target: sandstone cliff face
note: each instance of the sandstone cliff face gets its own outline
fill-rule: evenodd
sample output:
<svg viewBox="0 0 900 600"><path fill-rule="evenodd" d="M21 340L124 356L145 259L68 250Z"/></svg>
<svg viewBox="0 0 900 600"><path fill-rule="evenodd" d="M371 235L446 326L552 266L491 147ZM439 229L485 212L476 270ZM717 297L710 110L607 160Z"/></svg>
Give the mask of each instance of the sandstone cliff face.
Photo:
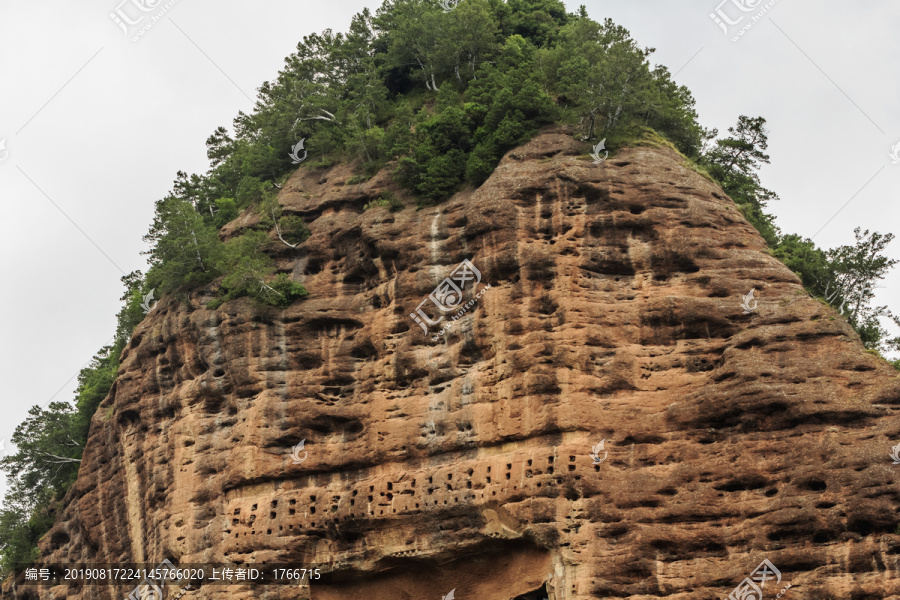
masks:
<svg viewBox="0 0 900 600"><path fill-rule="evenodd" d="M864 351L853 331L834 311L806 295L796 276L766 252L765 244L722 191L665 149L638 146L596 165L582 156L585 146L552 129L507 155L488 182L437 207L395 213L362 207L389 184L384 174L360 186L343 186L351 172L299 169L280 195L286 213L302 215L314 235L296 250L273 243L280 266L311 291L310 298L285 310L254 307L246 298L207 311L210 291L194 294L186 304L167 297L135 331L113 391L98 410L70 504L43 543L44 558L59 562L259 563L265 561L324 564L345 577L335 585L312 588L313 599L438 600L453 589L457 600L625 598L695 600L725 598L766 558L784 577L764 587L765 599L792 583L784 599L900 598L897 470L887 453L900 438L900 382L891 367ZM436 342L409 315L466 258L481 272L481 282L466 289L466 299L490 287ZM183 598L305 598L308 588L234 585L189 590ZM6 590L12 598L122 598L131 587L60 587ZM745 315L739 302L754 287L757 311ZM304 460L295 465L291 448L305 438ZM227 232L255 223L248 213Z"/></svg>

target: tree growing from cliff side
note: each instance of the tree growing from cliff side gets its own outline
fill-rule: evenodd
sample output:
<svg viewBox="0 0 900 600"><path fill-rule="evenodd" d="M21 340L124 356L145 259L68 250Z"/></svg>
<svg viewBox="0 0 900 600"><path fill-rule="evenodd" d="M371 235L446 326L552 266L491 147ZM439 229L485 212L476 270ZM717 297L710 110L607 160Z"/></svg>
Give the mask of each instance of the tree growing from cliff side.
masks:
<svg viewBox="0 0 900 600"><path fill-rule="evenodd" d="M851 245L844 245L827 251L829 266L833 274L833 287L826 291L826 299L843 313L859 334L867 348L882 351L900 350L900 337L890 338L887 330L882 324L882 320L888 320L900 327L900 319L885 306L874 305L877 285L899 261L885 256L885 247L895 238L893 234L882 234L856 228L854 232L856 242Z"/></svg>
<svg viewBox="0 0 900 600"><path fill-rule="evenodd" d="M0 468L8 477L13 496L20 496L22 505L34 508L32 495L35 490L46 489L60 495L74 479L77 473L84 444L84 440L77 421L77 412L71 404L64 402L53 402L45 409L35 406L30 409L26 420L17 427L11 439L17 450L15 454L0 458Z"/></svg>
<svg viewBox="0 0 900 600"><path fill-rule="evenodd" d="M17 453L0 458L0 468L6 475L8 487L0 514L0 572L7 573L18 564L28 563L36 557L36 543L53 522L50 506L60 499L76 478L84 443L77 411L67 402L53 402L45 410L37 406L32 407L26 420L17 427L12 437Z"/></svg>
<svg viewBox="0 0 900 600"><path fill-rule="evenodd" d="M221 243L215 230L207 224L191 203L172 194L157 202L154 221L144 240L151 244L151 249L144 254L149 255L150 270L148 274L148 286L155 289L161 294L169 293L183 286L189 286L210 281L218 274L215 269L221 250Z"/></svg>
<svg viewBox="0 0 900 600"><path fill-rule="evenodd" d="M226 293L222 300L226 300L243 296L248 296L274 306L283 307L290 305L295 299L306 296L307 292L303 286L289 280L286 274L281 274L273 278L274 266L273 260L261 249L271 243L266 233L259 231L250 231L227 242L224 247L219 268L225 274L221 286Z"/></svg>
<svg viewBox="0 0 900 600"><path fill-rule="evenodd" d="M5 574L16 565L28 563L36 558L36 542L52 525L56 508L78 472L82 450L86 444L91 420L100 404L111 391L118 369L120 356L134 329L145 316L142 304L146 282L139 270L122 277L125 290L122 308L117 316L117 325L112 344L102 347L79 374L74 405L62 402L51 403L45 410L37 406L31 409L28 419L17 428L13 440L17 447L16 453L0 460L0 469L6 473L8 488L0 514L0 574Z"/></svg>
<svg viewBox="0 0 900 600"><path fill-rule="evenodd" d="M769 201L779 199L774 192L762 186L758 172L761 166L770 162L770 156L764 152L768 149L768 132L766 126L766 120L762 117L749 117L741 115L736 126L727 129L732 136L717 140L701 158L701 163L722 186L725 192L732 198L748 219L757 229L771 247L778 243L779 229L775 226L773 217L765 212L766 205Z"/></svg>

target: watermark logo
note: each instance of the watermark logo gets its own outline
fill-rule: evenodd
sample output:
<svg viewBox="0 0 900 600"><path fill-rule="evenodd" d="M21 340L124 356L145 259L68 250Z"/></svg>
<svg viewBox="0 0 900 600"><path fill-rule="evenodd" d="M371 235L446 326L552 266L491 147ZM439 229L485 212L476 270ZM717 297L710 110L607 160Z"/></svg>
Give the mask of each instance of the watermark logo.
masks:
<svg viewBox="0 0 900 600"><path fill-rule="evenodd" d="M0 140L0 162L5 161L9 156L9 152L6 148L6 143L7 139L2 139L4 140Z"/></svg>
<svg viewBox="0 0 900 600"><path fill-rule="evenodd" d="M157 578L147 577L131 591L126 600L162 600L163 596L162 584L168 577L165 576ZM164 570L168 575L169 569L174 569L175 565L168 559L164 559L156 568L149 572Z"/></svg>
<svg viewBox="0 0 900 600"><path fill-rule="evenodd" d="M742 297L742 301L740 305L744 312L744 314L750 314L754 312L758 306L758 302L754 300L754 296L755 288L753 288L748 294Z"/></svg>
<svg viewBox="0 0 900 600"><path fill-rule="evenodd" d="M729 34L728 26L733 26L739 24L745 17L740 15L736 20L732 20L729 16L723 9L723 6L730 3L743 12L752 12L762 0L723 0L716 8L714 12L709 15L714 21L723 31L726 36Z"/></svg>
<svg viewBox="0 0 900 600"><path fill-rule="evenodd" d="M450 320L455 321L463 316L491 286L488 284L471 300L463 305L464 290L470 282L473 289L481 281L482 277L481 273L470 260L466 259L456 267L453 272L435 288L431 294L416 307L416 312L409 315L423 330L427 334L430 327L438 325L445 318L442 314L433 320L422 307L430 300L439 311L446 313L457 309L457 313ZM450 328L450 324L446 322L440 332L432 338L433 341Z"/></svg>
<svg viewBox="0 0 900 600"><path fill-rule="evenodd" d="M723 0L709 16L723 31L727 37L732 31L731 27L742 26L730 40L734 42L739 40L754 24L760 20L763 16L778 0L770 0L760 8L763 0ZM745 14L757 11L754 15ZM726 11L726 5L732 5ZM746 18L750 18L747 22L743 23Z"/></svg>
<svg viewBox="0 0 900 600"><path fill-rule="evenodd" d="M445 13L450 12L460 4L460 0L439 0L438 3Z"/></svg>
<svg viewBox="0 0 900 600"><path fill-rule="evenodd" d="M892 451L889 456L893 459L893 464L900 464L900 444L892 447ZM0 441L0 447L2 447L2 441Z"/></svg>
<svg viewBox="0 0 900 600"><path fill-rule="evenodd" d="M605 442L605 438L593 447L590 455L593 460L593 464L597 465L605 461L608 455L608 451L604 451ZM601 451L604 453L602 458L598 457Z"/></svg>
<svg viewBox="0 0 900 600"><path fill-rule="evenodd" d="M762 590L768 581L775 580L776 585L780 583L782 578L781 572L766 558L759 566L732 591L727 600L761 600L763 595ZM782 590L780 595L783 594L790 585L789 583L786 588Z"/></svg>
<svg viewBox="0 0 900 600"><path fill-rule="evenodd" d="M136 9L144 13L152 12L160 4L161 0L154 2L151 0L122 0L113 12L109 13L110 18L123 30L123 34L127 36L129 32L129 26L137 25L143 20L144 16L140 14L137 19L132 19L123 8L124 5L129 4L133 5Z"/></svg>
<svg viewBox="0 0 900 600"><path fill-rule="evenodd" d="M891 157L893 164L900 164L900 142L892 147L892 152L888 155ZM0 143L0 148L2 148L2 143Z"/></svg>
<svg viewBox="0 0 900 600"><path fill-rule="evenodd" d="M121 28L125 37L131 36L132 28L140 25L140 29L130 40L134 42L138 41L155 23L159 21L178 0L170 0L160 8L163 0L122 0L116 7L113 12L109 13L109 17ZM126 10L126 6L132 7ZM152 15L148 14L157 11Z"/></svg>
<svg viewBox="0 0 900 600"><path fill-rule="evenodd" d="M154 301L155 288L150 290L150 292L144 296L141 305L145 315L156 308L158 302L153 302L152 307L149 302Z"/></svg>
<svg viewBox="0 0 900 600"><path fill-rule="evenodd" d="M152 580L147 579L136 587L133 590L126 600L162 600L162 588Z"/></svg>
<svg viewBox="0 0 900 600"><path fill-rule="evenodd" d="M608 152L605 148L606 137L597 144L593 148L593 150L590 154L594 160L594 164L599 164L606 160L608 156ZM598 155L600 151L604 151L604 155L602 158Z"/></svg>
<svg viewBox="0 0 900 600"><path fill-rule="evenodd" d="M292 147L292 150L289 156L292 160L292 164L299 164L305 160L308 154L304 147L305 138L302 138L297 144ZM299 155L299 151L304 151L302 158Z"/></svg>
<svg viewBox="0 0 900 600"><path fill-rule="evenodd" d="M447 594L443 596L442 595L442 600L454 600L455 592L455 588L454 588Z"/></svg>
<svg viewBox="0 0 900 600"><path fill-rule="evenodd" d="M304 451L305 441L305 437L304 439L292 448L291 459L292 457L293 463L291 464L301 464L307 459L308 455L308 451ZM300 458L299 453L304 450L303 458Z"/></svg>

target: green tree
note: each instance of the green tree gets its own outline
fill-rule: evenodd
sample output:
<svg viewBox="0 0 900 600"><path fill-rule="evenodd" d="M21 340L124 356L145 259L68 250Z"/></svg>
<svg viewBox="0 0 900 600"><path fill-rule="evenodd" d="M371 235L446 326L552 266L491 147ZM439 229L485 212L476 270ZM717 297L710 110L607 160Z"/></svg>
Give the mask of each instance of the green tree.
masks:
<svg viewBox="0 0 900 600"><path fill-rule="evenodd" d="M730 137L717 140L707 153L703 155L701 162L713 177L720 182L724 190L736 203L748 219L753 224L770 246L776 247L779 233L772 216L764 212L767 202L779 199L774 192L763 187L760 182L758 171L762 164L768 164L771 158L765 152L768 146L768 134L764 117L751 118L741 114L736 127L729 127Z"/></svg>
<svg viewBox="0 0 900 600"><path fill-rule="evenodd" d="M887 330L882 324L882 318L900 326L900 319L885 306L874 306L876 286L899 261L885 256L884 249L894 238L893 234L882 234L856 228L854 232L856 242L829 250L827 254L830 267L834 273L835 287L825 287L826 298L844 314L860 335L866 348L882 351L900 350L900 337L890 338Z"/></svg>
<svg viewBox="0 0 900 600"><path fill-rule="evenodd" d="M440 51L441 55L439 63L452 71L459 89L464 89L467 82L477 77L478 68L493 57L499 49L498 39L499 33L497 25L493 20L489 3L485 0L468 0L461 3L445 17L445 23L441 25Z"/></svg>
<svg viewBox="0 0 900 600"><path fill-rule="evenodd" d="M273 260L262 250L270 243L267 233L260 231L251 231L228 241L222 254L220 268L226 274L221 283L222 289L226 292L225 299L247 296L268 304L279 307L286 307L294 301L307 295L303 286L289 280L285 274L281 274L272 281L274 266Z"/></svg>
<svg viewBox="0 0 900 600"><path fill-rule="evenodd" d="M607 19L602 25L590 19L576 19L560 31L560 43L547 54L548 64L558 65L554 75L558 82L557 87L560 93L581 118L587 139L592 139L597 135L605 137L614 132L623 124L627 124L641 107L642 99L649 95L653 82L647 59L652 50L640 48L626 29ZM598 125L602 128L602 134L597 133Z"/></svg>
<svg viewBox="0 0 900 600"><path fill-rule="evenodd" d="M472 184L479 185L491 174L501 158L506 152L531 138L541 126L552 122L559 114L554 102L541 86L534 66L537 52L534 46L519 34L508 38L497 56L496 65L484 65L480 79L472 83L465 96L467 101L464 107L471 123L476 127L472 140L473 149L466 161L466 179Z"/></svg>
<svg viewBox="0 0 900 600"><path fill-rule="evenodd" d="M233 220L238 217L239 213L236 202L234 198L219 198L214 201L215 209L215 215L213 225L216 229L220 229Z"/></svg>
<svg viewBox="0 0 900 600"><path fill-rule="evenodd" d="M444 71L445 53L441 52L440 42L443 37L439 26L445 17L435 4L426 0L388 0L378 12L374 22L386 40L386 67L409 73L415 81L422 81L428 90L437 91L439 84L435 78Z"/></svg>
<svg viewBox="0 0 900 600"><path fill-rule="evenodd" d="M34 509L42 496L31 494L36 490L45 490L59 498L76 477L84 444L74 408L67 402L51 402L46 410L36 406L30 408L27 419L17 427L11 439L17 449L16 453L0 459L0 466L10 482L11 497L15 498L18 504L28 509Z"/></svg>
<svg viewBox="0 0 900 600"><path fill-rule="evenodd" d="M274 228L276 236L280 242L289 247L295 248L310 236L309 230L301 217L294 215L285 215L283 209L275 193L268 191L259 207L260 224L267 228ZM266 244L259 244L257 248L261 250Z"/></svg>
<svg viewBox="0 0 900 600"><path fill-rule="evenodd" d="M548 46L555 42L561 28L569 22L571 16L566 13L564 4L558 0L509 0L505 2L492 2L493 11L505 36L517 35L521 36L537 47Z"/></svg>
<svg viewBox="0 0 900 600"><path fill-rule="evenodd" d="M780 236L777 244L773 250L773 255L780 260L800 277L805 288L818 298L827 299L830 295L831 301L838 299L832 293L836 286L836 280L826 252L818 247L810 240L795 234Z"/></svg>
<svg viewBox="0 0 900 600"><path fill-rule="evenodd" d="M31 496L37 500L38 507L31 511L12 498L12 492L7 492L3 507L0 511L0 574L4 577L16 568L33 564L39 557L37 542L52 526L55 516L52 509L53 501L39 496L41 490L34 490Z"/></svg>
<svg viewBox="0 0 900 600"><path fill-rule="evenodd" d="M710 135L697 123L698 116L695 109L696 102L687 86L678 86L672 79L668 68L658 65L651 73L653 85L649 87L649 92L646 98L641 100L641 105L635 109L646 125L659 132L663 132L679 150L693 160L698 160L701 154L704 135Z"/></svg>
<svg viewBox="0 0 900 600"><path fill-rule="evenodd" d="M210 281L220 273L216 269L222 245L214 227L206 222L189 202L171 195L157 202L154 220L144 240L152 245L147 253L151 267L147 276L147 285L162 294L169 293L183 286L191 286Z"/></svg>

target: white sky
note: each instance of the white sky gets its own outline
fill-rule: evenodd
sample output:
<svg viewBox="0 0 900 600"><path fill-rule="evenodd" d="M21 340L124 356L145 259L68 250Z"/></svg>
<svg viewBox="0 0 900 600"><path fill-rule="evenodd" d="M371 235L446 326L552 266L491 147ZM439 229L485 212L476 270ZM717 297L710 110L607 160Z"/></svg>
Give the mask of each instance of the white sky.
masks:
<svg viewBox="0 0 900 600"><path fill-rule="evenodd" d="M259 84L274 77L303 35L329 28L345 32L353 14L376 1L348 0L325 3L273 0L253 4L231 0L178 0L138 42L130 42L109 16L122 0L0 0L0 141L5 139L8 156L0 149L0 200L5 213L0 223L0 279L4 287L0 305L0 378L3 382L1 439L8 439L31 405L73 399L77 373L114 332L123 273L145 268L142 237L151 223L154 202L168 192L177 170L202 173L208 168L204 141L218 125L229 126L239 110L250 112ZM900 164L893 164L888 153L900 140L900 80L895 76L900 62L900 4L886 0L850 4L833 0L778 0L738 42L732 42L709 16L722 0L586 0L589 16L598 20L608 17L629 29L640 44L658 49L651 61L667 65L694 92L702 124L725 133L741 113L768 119L771 163L762 170L762 182L782 198L770 207L783 231L812 237L824 248L852 242L854 226L897 233L900 216L896 195L900 178ZM885 281L878 299L900 313L900 269ZM730 0L721 9L731 18L746 14L744 24L765 5L743 14ZM141 14L129 0L120 6L131 17ZM889 249L890 256L900 258L899 239ZM583 2L565 2L571 13ZM142 0L153 7L160 0Z"/></svg>

